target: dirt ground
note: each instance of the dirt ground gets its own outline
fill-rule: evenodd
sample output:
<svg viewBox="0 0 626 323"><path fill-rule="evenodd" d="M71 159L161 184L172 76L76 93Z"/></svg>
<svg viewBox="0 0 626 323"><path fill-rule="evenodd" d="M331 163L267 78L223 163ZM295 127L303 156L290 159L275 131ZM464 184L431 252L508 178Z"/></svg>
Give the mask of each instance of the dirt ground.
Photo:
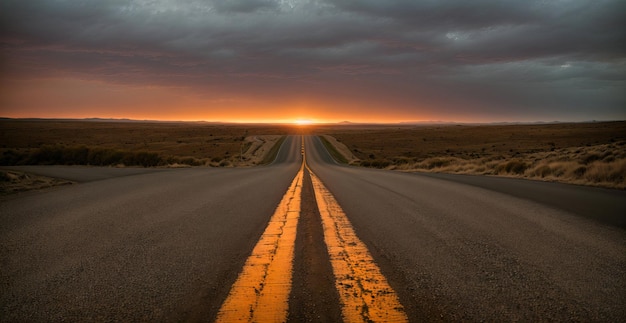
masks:
<svg viewBox="0 0 626 323"><path fill-rule="evenodd" d="M258 135L254 136L250 136L245 139L246 147L244 151L242 161L236 166L252 166L262 164L264 159L274 146L281 138L283 136L277 135Z"/></svg>
<svg viewBox="0 0 626 323"><path fill-rule="evenodd" d="M66 180L32 174L16 171L0 170L0 196L26 191L42 189L60 185L69 185L74 183Z"/></svg>

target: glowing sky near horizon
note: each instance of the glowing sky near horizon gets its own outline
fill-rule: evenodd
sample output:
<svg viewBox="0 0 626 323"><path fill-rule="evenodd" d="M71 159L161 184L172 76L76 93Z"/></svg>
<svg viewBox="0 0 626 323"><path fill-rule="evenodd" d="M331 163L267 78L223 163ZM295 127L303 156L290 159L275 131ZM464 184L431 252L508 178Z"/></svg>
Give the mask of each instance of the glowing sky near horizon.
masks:
<svg viewBox="0 0 626 323"><path fill-rule="evenodd" d="M424 0L229 0L217 1L135 0L7 0L0 2L0 117L87 118L91 117L166 120L190 120L256 122L341 122L458 121L462 122L626 120L626 30L626 2L617 0L506 1Z"/></svg>

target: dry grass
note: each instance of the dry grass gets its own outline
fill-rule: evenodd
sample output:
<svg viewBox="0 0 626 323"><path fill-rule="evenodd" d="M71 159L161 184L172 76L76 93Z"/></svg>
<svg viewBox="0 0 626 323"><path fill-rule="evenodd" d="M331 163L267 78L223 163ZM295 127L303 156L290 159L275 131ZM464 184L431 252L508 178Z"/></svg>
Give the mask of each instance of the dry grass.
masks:
<svg viewBox="0 0 626 323"><path fill-rule="evenodd" d="M576 184L626 189L626 141L614 144L596 145L588 147L570 148L561 149L550 152L540 152L517 157L513 159L489 158L464 159L454 157L428 158L418 162L399 165L392 165L387 168L408 171L418 171L469 174L494 175L571 183Z"/></svg>
<svg viewBox="0 0 626 323"><path fill-rule="evenodd" d="M506 176L622 189L626 189L626 121L597 123L530 125L465 126L416 126L392 127L388 126L329 128L323 129L350 149L359 160L353 161L353 165L409 171L436 172Z"/></svg>
<svg viewBox="0 0 626 323"><path fill-rule="evenodd" d="M70 181L31 174L15 171L0 171L0 196L26 191L47 188L55 186L72 184L72 182Z"/></svg>

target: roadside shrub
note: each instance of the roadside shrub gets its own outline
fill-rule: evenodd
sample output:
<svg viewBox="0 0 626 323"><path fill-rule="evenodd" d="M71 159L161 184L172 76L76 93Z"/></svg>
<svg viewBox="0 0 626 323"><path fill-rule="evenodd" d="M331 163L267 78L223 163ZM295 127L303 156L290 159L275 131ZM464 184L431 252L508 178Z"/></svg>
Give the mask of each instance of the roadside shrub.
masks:
<svg viewBox="0 0 626 323"><path fill-rule="evenodd" d="M152 167L164 164L164 160L157 153L141 151L136 152L124 151L102 148L90 148L85 146L69 147L58 145L46 145L29 152L19 153L11 150L5 151L0 159L0 164L5 165L83 165L106 166L123 164L130 166L135 166Z"/></svg>
<svg viewBox="0 0 626 323"><path fill-rule="evenodd" d="M612 183L618 183L623 185L626 180L626 160L619 160L619 161L608 163L594 163L590 165L584 175L584 178L592 182L597 183L605 182Z"/></svg>
<svg viewBox="0 0 626 323"><path fill-rule="evenodd" d="M145 152L137 152L135 153L126 153L123 160L123 164L128 165L139 165L145 167L151 167L158 166L162 161L160 157L157 153Z"/></svg>
<svg viewBox="0 0 626 323"><path fill-rule="evenodd" d="M587 165L602 158L600 155L596 154L587 154L589 155L585 155L582 159L582 163L586 165Z"/></svg>
<svg viewBox="0 0 626 323"><path fill-rule="evenodd" d="M403 165L408 164L410 160L409 158L398 157L393 159L393 164L396 165Z"/></svg>
<svg viewBox="0 0 626 323"><path fill-rule="evenodd" d="M177 163L185 165L194 166L199 166L199 164L195 158L191 157L182 157L184 158L179 158Z"/></svg>
<svg viewBox="0 0 626 323"><path fill-rule="evenodd" d="M166 164L168 164L171 166L201 166L210 165L210 164L209 162L208 164L206 159L199 159L192 157L179 157L171 156L166 159ZM218 159L218 163L220 160L222 159Z"/></svg>
<svg viewBox="0 0 626 323"><path fill-rule="evenodd" d="M17 151L9 149L9 150L4 151L0 156L0 165L18 165L23 164L28 157L27 153Z"/></svg>
<svg viewBox="0 0 626 323"><path fill-rule="evenodd" d="M46 165L53 164L67 164L63 159L63 152L64 148L59 146L53 146L48 145L40 147L40 149L32 153L27 163L30 164L42 164Z"/></svg>
<svg viewBox="0 0 626 323"><path fill-rule="evenodd" d="M575 162L557 161L557 162L550 163L551 172L553 177L561 177L565 175L566 173L570 172L576 167L579 165L577 162Z"/></svg>
<svg viewBox="0 0 626 323"><path fill-rule="evenodd" d="M87 161L87 165L103 166L123 164L125 155L123 152L110 149L95 148L89 150ZM128 165L134 165L131 160L127 160ZM73 164L71 163L63 163L66 164Z"/></svg>
<svg viewBox="0 0 626 323"><path fill-rule="evenodd" d="M544 178L552 174L552 169L547 165L543 165L533 170L532 174L539 177Z"/></svg>
<svg viewBox="0 0 626 323"><path fill-rule="evenodd" d="M528 166L525 162L517 160L512 160L497 166L496 171L499 173L504 173L515 174L519 175L523 174L528 167Z"/></svg>
<svg viewBox="0 0 626 323"><path fill-rule="evenodd" d="M391 162L387 160L375 160L368 163L369 167L378 168L380 169L385 168L391 165Z"/></svg>
<svg viewBox="0 0 626 323"><path fill-rule="evenodd" d="M586 173L587 169L587 167L585 166L582 166L575 168L573 172L573 175L577 177L581 177Z"/></svg>
<svg viewBox="0 0 626 323"><path fill-rule="evenodd" d="M88 163L88 159L89 149L85 146L80 146L74 148L67 152L69 156L67 157L75 163L81 165L87 164Z"/></svg>
<svg viewBox="0 0 626 323"><path fill-rule="evenodd" d="M444 167L449 165L451 161L449 159L435 158L427 161L427 167L428 169L439 168Z"/></svg>
<svg viewBox="0 0 626 323"><path fill-rule="evenodd" d="M362 160L359 162L359 166L365 167L382 168L388 167L391 165L391 161L387 160L382 160L376 159L378 160L372 160L370 161L366 160Z"/></svg>

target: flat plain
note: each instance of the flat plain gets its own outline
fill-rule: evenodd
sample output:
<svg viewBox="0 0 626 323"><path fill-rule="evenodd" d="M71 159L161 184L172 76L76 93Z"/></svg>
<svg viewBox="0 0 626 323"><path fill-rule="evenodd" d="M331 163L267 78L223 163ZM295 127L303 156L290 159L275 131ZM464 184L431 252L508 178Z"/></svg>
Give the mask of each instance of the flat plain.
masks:
<svg viewBox="0 0 626 323"><path fill-rule="evenodd" d="M242 151L245 162L246 153L260 136L281 136L292 132L290 126L270 125L248 125L170 122L73 121L51 120L0 120L0 164L86 164L67 156L57 162L46 160L36 160L37 153L45 150L62 153L64 148L74 152L83 148L94 150L105 150L109 153L118 153L141 152L158 155L159 159L155 166L169 164L185 164L193 166L229 166L242 163Z"/></svg>
<svg viewBox="0 0 626 323"><path fill-rule="evenodd" d="M337 158L356 166L391 169L403 171L505 176L622 189L626 188L626 121L608 122L529 124L481 125L317 125L217 124L208 123L32 120L8 120L0 120L0 165L51 164L113 166L167 166L171 167L200 166L225 167L252 166L269 162L263 158L276 143L287 134L306 134L325 135L326 142L338 152Z"/></svg>
<svg viewBox="0 0 626 323"><path fill-rule="evenodd" d="M330 135L347 148L342 150L345 159L354 165L409 171L506 176L622 189L626 188L626 121L614 122L486 125L361 126L357 125L337 127L328 126L315 129L316 133Z"/></svg>

